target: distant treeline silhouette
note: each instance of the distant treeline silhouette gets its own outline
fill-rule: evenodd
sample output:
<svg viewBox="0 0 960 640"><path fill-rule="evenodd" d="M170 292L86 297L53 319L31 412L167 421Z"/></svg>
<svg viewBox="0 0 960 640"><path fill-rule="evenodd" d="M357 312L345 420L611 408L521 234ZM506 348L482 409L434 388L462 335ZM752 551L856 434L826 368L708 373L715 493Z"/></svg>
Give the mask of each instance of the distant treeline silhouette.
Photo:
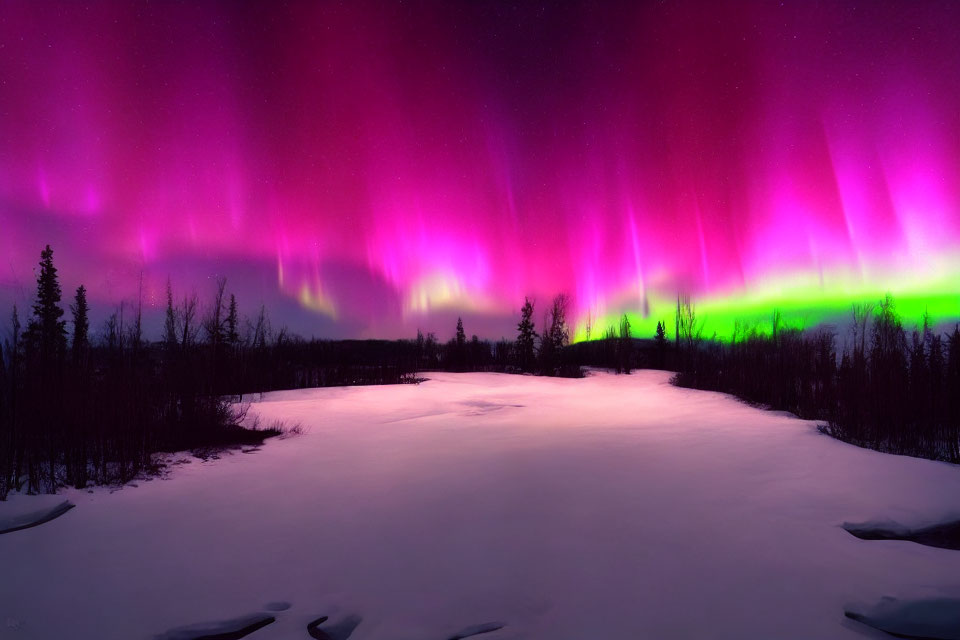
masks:
<svg viewBox="0 0 960 640"><path fill-rule="evenodd" d="M533 318L534 303L525 300L516 341L468 339L459 318L453 339L441 344L433 333L410 340L307 340L281 329L274 330L264 306L254 318L240 318L236 297L227 292L225 279L219 279L210 303L202 308L196 293L177 299L168 281L164 325L159 341L149 341L142 331L142 300L120 306L94 335L90 329L86 288L78 287L69 306L70 322L64 317L61 286L49 245L42 252L32 312L23 320L14 306L0 353L0 500L11 491L52 491L61 486L121 483L154 468L156 452L211 448L259 442L279 429L245 429L244 397L264 391L307 387L417 382L424 370L529 372L544 375L583 375L570 356L566 295L556 296L544 317L544 329L538 335Z"/></svg>
<svg viewBox="0 0 960 640"><path fill-rule="evenodd" d="M729 342L701 338L702 324L689 301L678 302L677 314L678 372L675 379L677 385L731 393L747 401L791 412L805 419L823 420L822 430L839 439L876 450L960 463L960 327L945 335L933 330L930 318L926 315L917 329L907 334L892 297L888 295L874 307L860 304L852 305L852 340L838 353L835 333L827 328L810 332L784 327L779 313L773 312L770 334L737 328Z"/></svg>
<svg viewBox="0 0 960 640"><path fill-rule="evenodd" d="M440 343L433 332L425 336L419 331L414 343L418 370L477 371L490 371L568 377L582 377L583 372L572 351L568 326L566 318L570 299L564 294L559 294L553 298L543 318L543 330L538 334L534 318L535 303L527 298L520 310L521 318L517 328L517 337L513 341L502 339L495 343L479 339L475 334L468 341L463 326L462 319L458 318L454 337L446 343Z"/></svg>

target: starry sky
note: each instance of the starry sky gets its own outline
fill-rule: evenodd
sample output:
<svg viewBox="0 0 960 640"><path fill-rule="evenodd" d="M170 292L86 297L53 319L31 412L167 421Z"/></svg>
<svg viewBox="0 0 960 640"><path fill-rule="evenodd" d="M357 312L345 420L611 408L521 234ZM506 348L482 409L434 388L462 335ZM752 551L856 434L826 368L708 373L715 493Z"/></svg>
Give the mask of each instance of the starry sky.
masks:
<svg viewBox="0 0 960 640"><path fill-rule="evenodd" d="M69 2L8 0L0 24L0 308L29 303L40 249L50 243L67 292L84 282L98 314L136 296L141 276L148 315L160 316L168 277L178 296L192 291L209 298L217 277L225 277L246 314L266 303L274 324L317 337L409 337L420 327L448 338L457 314L480 337L511 336L524 295L544 304L556 293L569 293L578 338L628 312L641 333L672 317L677 294L690 295L720 335L734 319L762 316L777 306L798 324L811 325L841 313L851 301L894 292L907 316L928 307L940 320L960 314L960 3L950 2L515 2Z"/></svg>

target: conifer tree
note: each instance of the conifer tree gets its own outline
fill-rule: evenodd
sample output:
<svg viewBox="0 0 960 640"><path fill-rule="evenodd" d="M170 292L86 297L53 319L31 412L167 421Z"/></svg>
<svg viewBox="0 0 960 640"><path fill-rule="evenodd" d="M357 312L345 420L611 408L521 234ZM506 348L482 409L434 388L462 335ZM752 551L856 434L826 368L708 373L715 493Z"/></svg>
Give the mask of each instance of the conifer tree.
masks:
<svg viewBox="0 0 960 640"><path fill-rule="evenodd" d="M658 321L654 339L657 355L657 367L662 369L665 365L667 341L665 333L665 327L664 322Z"/></svg>
<svg viewBox="0 0 960 640"><path fill-rule="evenodd" d="M71 306L73 324L72 349L72 358L75 365L80 364L85 357L89 348L89 324L88 313L89 309L86 297L86 288L81 284L77 289L75 295L74 302Z"/></svg>
<svg viewBox="0 0 960 640"><path fill-rule="evenodd" d="M518 363L520 367L523 371L532 371L535 354L535 346L537 335L533 319L534 305L527 297L521 309L521 319L518 325L518 336L516 342L516 348Z"/></svg>
<svg viewBox="0 0 960 640"><path fill-rule="evenodd" d="M655 341L658 347L665 345L666 341L665 330L662 322L658 321L655 336Z"/></svg>
<svg viewBox="0 0 960 640"><path fill-rule="evenodd" d="M458 317L455 337L453 346L452 363L456 370L461 371L465 369L467 352L466 337L462 322L462 318Z"/></svg>
<svg viewBox="0 0 960 640"><path fill-rule="evenodd" d="M627 315L623 313L619 326L618 354L617 371L629 374L631 370L632 344L631 339L631 326Z"/></svg>
<svg viewBox="0 0 960 640"><path fill-rule="evenodd" d="M52 258L53 252L49 245L41 252L40 271L37 281L37 290L36 299L33 305L33 316L29 322L25 337L29 346L36 351L45 367L63 356L66 348L66 322L62 319L64 312L60 306L62 291L58 280L57 271Z"/></svg>

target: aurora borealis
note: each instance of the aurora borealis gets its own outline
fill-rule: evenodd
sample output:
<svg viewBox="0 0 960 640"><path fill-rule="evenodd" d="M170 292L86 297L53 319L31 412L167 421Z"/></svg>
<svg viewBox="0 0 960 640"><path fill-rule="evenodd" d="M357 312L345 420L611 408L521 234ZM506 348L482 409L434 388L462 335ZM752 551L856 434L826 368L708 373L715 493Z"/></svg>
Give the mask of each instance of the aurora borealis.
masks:
<svg viewBox="0 0 960 640"><path fill-rule="evenodd" d="M730 321L781 308L795 322L811 324L844 310L850 302L893 292L907 316L928 308L939 319L960 316L960 5L955 3L741 2L558 3L360 2L331 3L15 2L0 7L0 305L28 297L40 248L53 244L66 288L83 282L101 307L134 296L142 272L148 305L159 309L168 276L178 290L208 291L214 278L224 274L246 310L266 300L276 321L316 336L408 336L419 326L449 334L448 317L463 314L470 330L491 337L510 334L525 294L543 302L556 293L569 292L580 335L588 318L599 328L620 312L630 312L640 333L671 317L677 293L691 294L713 330L724 333Z"/></svg>

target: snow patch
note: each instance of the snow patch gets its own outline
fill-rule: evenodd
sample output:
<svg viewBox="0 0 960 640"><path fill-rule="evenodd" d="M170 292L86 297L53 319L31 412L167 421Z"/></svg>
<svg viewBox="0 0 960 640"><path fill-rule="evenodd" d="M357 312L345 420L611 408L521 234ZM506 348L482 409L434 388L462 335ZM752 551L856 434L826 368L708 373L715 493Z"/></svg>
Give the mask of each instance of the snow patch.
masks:
<svg viewBox="0 0 960 640"><path fill-rule="evenodd" d="M910 601L901 601L895 598L885 597L876 605L866 611L846 610L845 616L874 628L899 637L923 640L960 640L960 599L941 598Z"/></svg>
<svg viewBox="0 0 960 640"><path fill-rule="evenodd" d="M155 637L155 640L238 640L276 621L272 615L257 613L223 621L208 622L185 626L174 629Z"/></svg>
<svg viewBox="0 0 960 640"><path fill-rule="evenodd" d="M37 504L33 503L27 496L22 496L27 500L21 499L16 504L12 501L5 503L0 503L0 535L34 527L51 521L61 516L74 507L75 505L68 500L59 499L53 504L39 508Z"/></svg>

